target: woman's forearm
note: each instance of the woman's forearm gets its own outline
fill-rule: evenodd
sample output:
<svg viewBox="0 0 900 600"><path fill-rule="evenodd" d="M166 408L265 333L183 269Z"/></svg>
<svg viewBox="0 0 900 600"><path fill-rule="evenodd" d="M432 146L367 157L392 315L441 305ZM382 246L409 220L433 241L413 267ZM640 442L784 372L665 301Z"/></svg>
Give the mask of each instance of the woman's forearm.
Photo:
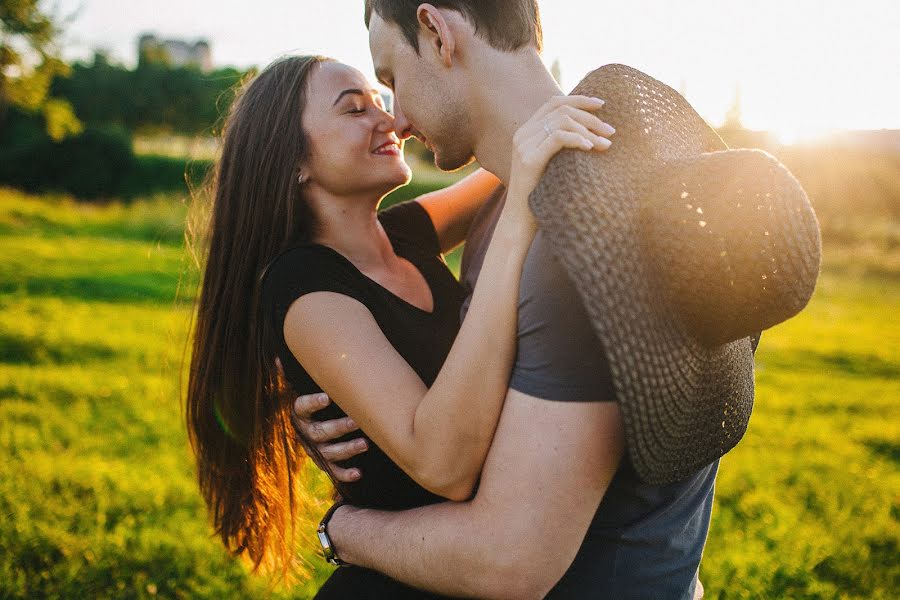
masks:
<svg viewBox="0 0 900 600"><path fill-rule="evenodd" d="M488 451L505 397L516 348L517 310L522 267L534 234L534 226L530 215L523 212L524 202L515 197L509 197L491 239L466 318L440 373L416 410L413 426L414 445L422 450L417 469L432 490L454 500L467 498L471 493Z"/></svg>
<svg viewBox="0 0 900 600"><path fill-rule="evenodd" d="M417 200L428 213L435 228L440 244L442 252L448 252L463 242L473 220L481 208L501 183L494 175L479 168L476 172L448 187L420 196Z"/></svg>

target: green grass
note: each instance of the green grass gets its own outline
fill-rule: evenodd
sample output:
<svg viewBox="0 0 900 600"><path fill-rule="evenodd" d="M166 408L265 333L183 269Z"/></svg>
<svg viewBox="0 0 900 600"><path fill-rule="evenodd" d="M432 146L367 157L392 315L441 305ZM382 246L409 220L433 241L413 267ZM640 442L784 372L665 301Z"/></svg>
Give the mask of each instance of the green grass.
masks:
<svg viewBox="0 0 900 600"><path fill-rule="evenodd" d="M228 557L211 535L194 479L192 461L183 426L178 389L192 292L183 245L184 206L170 199L123 205L91 206L53 199L36 199L5 190L0 195L0 402L0 598L253 598L265 595L265 581L247 575L245 568ZM322 481L311 472L310 481L317 493L306 499L317 513L326 501ZM328 573L321 569L316 579L282 597L305 598Z"/></svg>
<svg viewBox="0 0 900 600"><path fill-rule="evenodd" d="M893 598L900 583L900 551L897 546L900 511L900 422L897 405L900 394L900 331L894 318L900 308L897 280L889 281L868 277L858 279L826 271L806 312L764 335L756 360L757 384L756 404L748 433L736 449L722 460L710 537L701 567L701 578L717 598Z"/></svg>
<svg viewBox="0 0 900 600"><path fill-rule="evenodd" d="M182 231L186 205L172 198L99 206L78 204L59 198L35 198L0 189L0 598L265 598L266 583L229 558L211 534L194 480L192 461L182 423L179 381L191 295ZM900 308L900 276L896 225L881 221L857 227L826 248L825 270L813 301L802 315L765 334L757 358L757 401L748 434L721 463L711 534L700 570L709 598L893 598L900 587L898 519L900 515L900 365L900 329L895 316ZM311 471L304 526L307 532L327 505L326 485ZM314 578L274 598L308 598L329 572L310 550L304 551Z"/></svg>

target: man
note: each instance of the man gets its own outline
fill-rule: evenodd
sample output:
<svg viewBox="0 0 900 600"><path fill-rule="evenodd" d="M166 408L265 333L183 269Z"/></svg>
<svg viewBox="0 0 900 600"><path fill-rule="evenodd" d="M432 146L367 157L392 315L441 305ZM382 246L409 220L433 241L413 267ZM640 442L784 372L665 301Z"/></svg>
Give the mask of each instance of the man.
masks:
<svg viewBox="0 0 900 600"><path fill-rule="evenodd" d="M625 455L623 423L606 357L574 288L539 231L523 269L519 308L518 353L502 414L476 495L469 502L440 504L397 513L341 507L331 515L326 531L342 561L371 568L414 586L445 594L485 598L691 598L702 593L696 576L709 525L718 460L673 484L653 485L642 482ZM478 0L439 1L429 4L399 0L366 0L366 13L372 55L379 80L395 92L396 129L403 137L416 136L434 151L436 164L444 170L457 169L474 159L508 184L513 133L535 110L561 91L539 57L542 35L536 0L489 2ZM504 198L501 192L479 214L468 239L462 270L463 282L471 293ZM317 400L298 399L300 417L308 417Z"/></svg>

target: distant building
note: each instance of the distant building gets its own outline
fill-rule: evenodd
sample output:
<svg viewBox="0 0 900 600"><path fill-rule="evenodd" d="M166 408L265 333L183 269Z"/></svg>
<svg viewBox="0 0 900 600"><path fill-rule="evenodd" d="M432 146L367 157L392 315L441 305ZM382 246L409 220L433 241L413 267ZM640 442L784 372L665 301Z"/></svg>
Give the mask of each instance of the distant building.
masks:
<svg viewBox="0 0 900 600"><path fill-rule="evenodd" d="M213 64L210 44L205 40L200 40L192 44L181 40L164 40L150 34L140 36L138 43L138 50L139 62L161 62L175 66L194 66L205 72L213 70Z"/></svg>
<svg viewBox="0 0 900 600"><path fill-rule="evenodd" d="M554 79L558 85L562 86L562 74L561 63L557 57L552 64L550 71Z"/></svg>
<svg viewBox="0 0 900 600"><path fill-rule="evenodd" d="M385 108L387 112L393 114L394 97L392 93L387 91L381 91L380 94L384 103Z"/></svg>
<svg viewBox="0 0 900 600"><path fill-rule="evenodd" d="M723 126L724 129L737 130L743 129L742 100L741 84L736 84L734 101L725 116L725 120Z"/></svg>

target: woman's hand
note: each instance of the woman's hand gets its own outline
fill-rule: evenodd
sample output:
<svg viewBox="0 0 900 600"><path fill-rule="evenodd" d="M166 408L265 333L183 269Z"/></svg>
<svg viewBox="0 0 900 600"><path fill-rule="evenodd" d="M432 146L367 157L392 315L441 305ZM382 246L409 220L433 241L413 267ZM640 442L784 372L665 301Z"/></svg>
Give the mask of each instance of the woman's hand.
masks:
<svg viewBox="0 0 900 600"><path fill-rule="evenodd" d="M591 113L604 105L604 100L583 96L555 96L544 105L515 133L508 198L514 198L527 205L527 198L537 185L549 162L561 149L568 148L589 151L605 151L613 144L608 138L615 133L615 129Z"/></svg>

